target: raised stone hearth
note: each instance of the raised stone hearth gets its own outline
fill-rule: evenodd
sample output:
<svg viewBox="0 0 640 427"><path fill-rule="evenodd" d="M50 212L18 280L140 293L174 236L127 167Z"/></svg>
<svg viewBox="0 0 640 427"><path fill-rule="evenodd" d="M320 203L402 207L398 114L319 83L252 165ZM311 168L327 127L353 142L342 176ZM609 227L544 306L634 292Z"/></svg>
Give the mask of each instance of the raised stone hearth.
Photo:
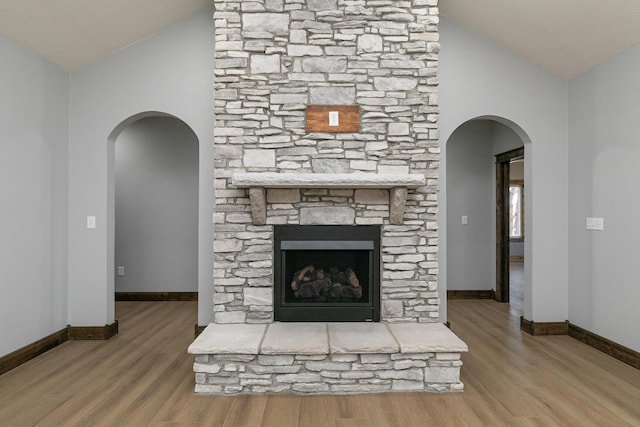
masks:
<svg viewBox="0 0 640 427"><path fill-rule="evenodd" d="M363 393L401 391L463 391L463 385L460 381L461 352L467 352L467 346L441 323L424 324L414 323L311 323L274 323L267 325L232 325L210 324L188 349L190 353L196 355L194 366L197 393L228 394L253 393Z"/></svg>

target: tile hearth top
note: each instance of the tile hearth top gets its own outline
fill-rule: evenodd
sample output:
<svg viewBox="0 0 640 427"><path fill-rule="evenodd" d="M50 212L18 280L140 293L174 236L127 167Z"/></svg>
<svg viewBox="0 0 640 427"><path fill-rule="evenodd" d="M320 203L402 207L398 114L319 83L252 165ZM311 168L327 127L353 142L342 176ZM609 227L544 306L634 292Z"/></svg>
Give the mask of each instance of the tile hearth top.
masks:
<svg viewBox="0 0 640 427"><path fill-rule="evenodd" d="M355 353L396 353L401 349L385 323L328 323L328 330L331 352L344 354Z"/></svg>
<svg viewBox="0 0 640 427"><path fill-rule="evenodd" d="M212 323L207 326L203 332L189 347L189 353L194 354L206 354L211 353L211 349L215 348L215 354L259 354L260 347L267 325L245 324L218 324Z"/></svg>
<svg viewBox="0 0 640 427"><path fill-rule="evenodd" d="M265 335L261 348L261 354L325 354L329 353L329 345L326 324L322 323L300 322L287 322L285 323L276 323L270 324Z"/></svg>
<svg viewBox="0 0 640 427"><path fill-rule="evenodd" d="M447 328L442 323L420 324L421 327L417 328L412 324L408 323L394 323L387 325L399 344L401 353L450 352L464 352L468 351L467 345Z"/></svg>
<svg viewBox="0 0 640 427"><path fill-rule="evenodd" d="M329 354L375 353L379 354L436 352L453 353L468 351L467 345L444 325L439 323L274 323L266 325L244 324L209 324L202 333L189 347L188 352L192 354Z"/></svg>

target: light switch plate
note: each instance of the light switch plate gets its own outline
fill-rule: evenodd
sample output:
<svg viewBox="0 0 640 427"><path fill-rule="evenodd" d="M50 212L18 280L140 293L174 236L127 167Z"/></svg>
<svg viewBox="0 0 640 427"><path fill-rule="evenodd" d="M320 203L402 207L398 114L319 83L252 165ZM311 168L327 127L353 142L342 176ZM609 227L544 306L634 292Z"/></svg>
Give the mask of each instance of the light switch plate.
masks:
<svg viewBox="0 0 640 427"><path fill-rule="evenodd" d="M96 217L94 216L87 216L87 229L96 229Z"/></svg>
<svg viewBox="0 0 640 427"><path fill-rule="evenodd" d="M586 229L589 230L603 231L604 229L604 223L603 218L593 218L589 217L587 218L586 219Z"/></svg>
<svg viewBox="0 0 640 427"><path fill-rule="evenodd" d="M468 217L467 215L463 215L461 218L461 224L463 225L467 225L468 223Z"/></svg>
<svg viewBox="0 0 640 427"><path fill-rule="evenodd" d="M123 266L118 266L117 269L117 276L121 277L125 276L125 267Z"/></svg>
<svg viewBox="0 0 640 427"><path fill-rule="evenodd" d="M329 117L329 126L335 127L339 126L339 112L337 111L330 111L328 115Z"/></svg>

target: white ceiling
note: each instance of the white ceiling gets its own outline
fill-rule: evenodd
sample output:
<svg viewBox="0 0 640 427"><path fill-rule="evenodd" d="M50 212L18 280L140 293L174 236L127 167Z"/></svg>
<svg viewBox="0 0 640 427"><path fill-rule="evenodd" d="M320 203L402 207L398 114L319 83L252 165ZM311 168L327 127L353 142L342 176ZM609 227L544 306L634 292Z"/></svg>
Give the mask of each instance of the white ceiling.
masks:
<svg viewBox="0 0 640 427"><path fill-rule="evenodd" d="M640 42L640 0L440 0L440 11L442 15L459 24L483 34L522 56L564 78L570 79Z"/></svg>
<svg viewBox="0 0 640 427"><path fill-rule="evenodd" d="M198 12L209 8L213 11L213 0L0 0L0 32L42 56L57 64L66 71L73 71L105 57L118 50L142 39Z"/></svg>
<svg viewBox="0 0 640 427"><path fill-rule="evenodd" d="M485 35L539 65L564 78L571 78L608 59L640 41L640 0L439 0L442 15L459 24ZM213 8L212 0L0 0L0 32L69 71L77 70L118 50L142 39L200 11Z"/></svg>

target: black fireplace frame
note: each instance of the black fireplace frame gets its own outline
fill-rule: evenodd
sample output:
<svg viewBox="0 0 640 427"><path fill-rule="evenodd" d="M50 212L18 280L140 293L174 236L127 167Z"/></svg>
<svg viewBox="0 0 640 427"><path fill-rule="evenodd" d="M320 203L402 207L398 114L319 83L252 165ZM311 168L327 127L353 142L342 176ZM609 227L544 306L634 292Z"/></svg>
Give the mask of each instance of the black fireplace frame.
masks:
<svg viewBox="0 0 640 427"><path fill-rule="evenodd" d="M381 226L293 225L275 225L274 230L274 320L286 322L311 322L315 321L332 322L361 322L365 321L380 322L381 255L380 246ZM370 276L367 301L340 304L330 303L287 302L285 296L285 288L290 282L291 278L285 276L285 259L287 250L365 250L369 252Z"/></svg>

